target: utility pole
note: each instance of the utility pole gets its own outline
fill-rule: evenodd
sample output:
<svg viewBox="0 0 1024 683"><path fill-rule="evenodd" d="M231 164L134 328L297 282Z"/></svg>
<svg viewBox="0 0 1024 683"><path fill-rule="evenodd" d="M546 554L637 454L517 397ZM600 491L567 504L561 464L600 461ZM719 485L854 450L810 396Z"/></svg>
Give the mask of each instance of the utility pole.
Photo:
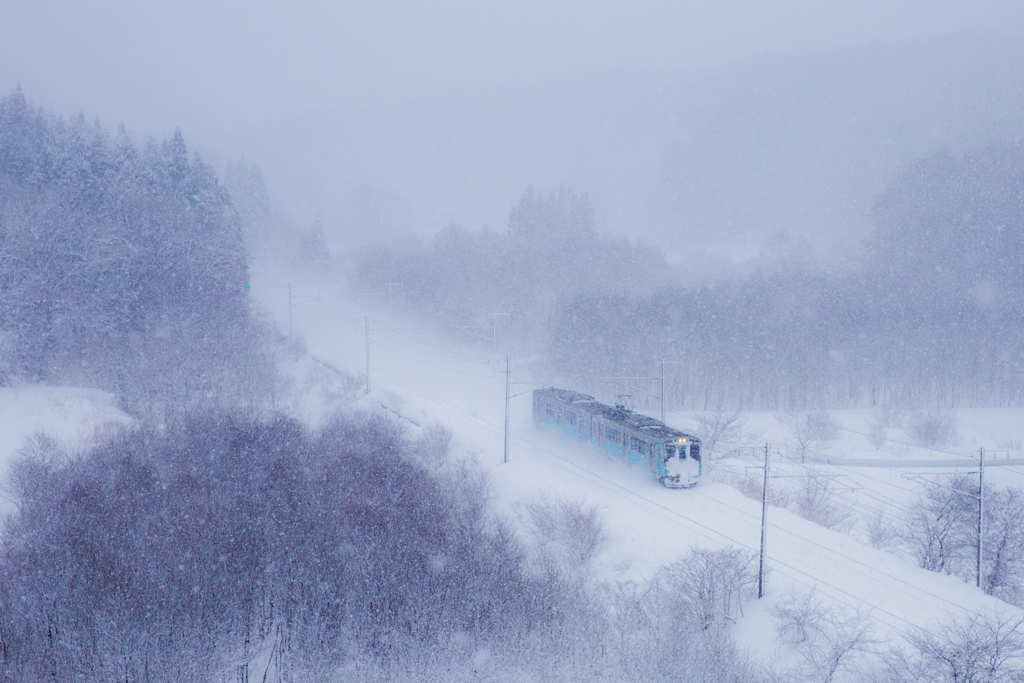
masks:
<svg viewBox="0 0 1024 683"><path fill-rule="evenodd" d="M762 598L764 594L764 581L766 550L767 522L767 502L770 462L770 448L766 442L765 447L764 481L763 485L762 506L761 540L760 547L760 556L758 576L758 599Z"/></svg>
<svg viewBox="0 0 1024 683"><path fill-rule="evenodd" d="M979 448L979 490L977 494L956 488L938 482L926 480L923 476L904 472L901 477L907 479L918 479L935 486L950 490L957 494L978 499L977 539L976 546L977 551L976 560L976 584L977 588L982 588L982 577L984 542L984 459L985 455L984 448ZM973 470L967 474L973 474Z"/></svg>
<svg viewBox="0 0 1024 683"><path fill-rule="evenodd" d="M389 306L389 316L393 317L393 288L396 287L402 286L402 283L389 282L384 284L388 288Z"/></svg>
<svg viewBox="0 0 1024 683"><path fill-rule="evenodd" d="M290 342L293 336L292 319L292 287L291 283L288 283L288 337Z"/></svg>
<svg viewBox="0 0 1024 683"><path fill-rule="evenodd" d="M368 394L370 390L370 350L369 333L368 316L364 316L365 336L365 363L366 385L365 393Z"/></svg>
<svg viewBox="0 0 1024 683"><path fill-rule="evenodd" d="M486 334L474 330L486 330L488 326L484 325L465 325L452 327L460 333L466 330L473 330L473 336L486 341ZM492 323L491 327L492 331L491 339L492 343L492 354L496 355L496 320L498 316L510 317L510 313L498 313L496 312L492 314Z"/></svg>
<svg viewBox="0 0 1024 683"><path fill-rule="evenodd" d="M979 449L979 460L980 464L979 475L978 537L977 548L977 587L982 588L983 537L984 529L984 451L983 447Z"/></svg>
<svg viewBox="0 0 1024 683"><path fill-rule="evenodd" d="M511 370L510 355L506 355L506 386L505 409L504 455L504 463L509 463L509 430L510 406Z"/></svg>
<svg viewBox="0 0 1024 683"><path fill-rule="evenodd" d="M492 354L496 355L496 320L498 316L503 316L508 317L511 315L507 313L498 313L494 312L496 313L492 313Z"/></svg>
<svg viewBox="0 0 1024 683"><path fill-rule="evenodd" d="M664 425L666 419L665 404L665 369L666 361L662 358L660 365L660 392L661 414L661 421Z"/></svg>
<svg viewBox="0 0 1024 683"><path fill-rule="evenodd" d="M665 424L666 416L666 402L665 381L666 377L665 366L669 364L680 364L680 361L667 361L663 359L660 362L660 392L661 414L661 422Z"/></svg>

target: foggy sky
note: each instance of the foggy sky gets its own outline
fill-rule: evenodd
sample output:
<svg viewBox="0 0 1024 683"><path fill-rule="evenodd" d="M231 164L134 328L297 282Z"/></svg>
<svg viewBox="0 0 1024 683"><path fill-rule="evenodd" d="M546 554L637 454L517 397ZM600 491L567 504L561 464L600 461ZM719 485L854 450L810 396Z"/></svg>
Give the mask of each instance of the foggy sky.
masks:
<svg viewBox="0 0 1024 683"><path fill-rule="evenodd" d="M370 3L200 1L146 3L124 0L84 3L68 0L4 1L0 29L0 88L9 93L19 82L33 102L66 115L81 111L111 127L122 121L138 133L163 135L177 126L211 144L217 130L337 103L402 99L425 92L471 86L545 82L619 70L686 70L718 65L763 52L886 40L914 39L954 31L1018 32L1024 25L1024 5L1014 0L847 0L825 3L815 0L712 2L527 0L483 3L464 0L437 0L419 3L386 0Z"/></svg>
<svg viewBox="0 0 1024 683"><path fill-rule="evenodd" d="M992 137L1018 135L1022 97L1016 52L985 51L1001 35L1019 38L1024 31L1024 4L1016 0L793 0L713 2L538 0L481 3L464 0L362 3L131 2L118 0L97 3L0 1L0 92L9 93L19 84L33 103L67 117L81 113L112 130L123 121L136 142L165 137L180 127L189 146L223 170L225 162L243 157L262 166L276 209L300 225L322 216L331 241L412 231L429 234L451 222L503 229L510 207L529 184L545 192L564 185L593 195L599 228L656 242L672 254L685 254L696 244L755 255L777 233L811 239L845 255L866 234L870 201L902 163L942 147L979 144ZM971 39L951 54L944 39L902 53L899 44L960 35ZM700 72L703 84L678 77ZM849 55L829 49L854 45Z"/></svg>

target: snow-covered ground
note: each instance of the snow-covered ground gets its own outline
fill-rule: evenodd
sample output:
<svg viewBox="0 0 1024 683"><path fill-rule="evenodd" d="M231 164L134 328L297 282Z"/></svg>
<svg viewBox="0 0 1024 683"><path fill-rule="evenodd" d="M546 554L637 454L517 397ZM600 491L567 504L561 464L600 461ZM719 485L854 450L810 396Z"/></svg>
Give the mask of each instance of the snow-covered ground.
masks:
<svg viewBox="0 0 1024 683"><path fill-rule="evenodd" d="M582 500L601 509L608 537L591 570L598 579L643 582L691 548L732 546L757 551L760 542L761 504L725 482L760 481L764 442L783 447L788 436L775 414L750 413L743 416L750 448L744 457L724 461L694 490L670 490L660 487L644 468L630 466L552 431L534 428L531 417L531 382L546 380L513 363L509 462L504 464L505 357L481 346L459 346L387 315L386 306L363 304L340 292L293 284L292 327L309 351L289 370L295 381L288 411L313 422L348 399L353 389L349 375L363 375L368 345L371 388L359 401L364 407L396 414L414 431L436 422L454 431L454 455L474 458L492 479L494 509L516 521L520 503L541 495ZM956 578L922 570L904 559L866 544L863 523L846 532L823 528L779 506L769 508L767 598L748 604L736 628L737 639L764 661L787 656L775 637L769 607L791 590L815 589L822 598L869 614L882 641L912 627L932 630L941 621L986 609L1016 611ZM1002 484L1024 487L1020 443L1024 428L1024 411L1005 409L958 411L958 443L937 450L921 449L901 430L889 429L887 442L877 449L869 443L870 411L835 411L840 436L805 466L782 453L773 455L779 490L793 489L808 469L833 478L836 504L863 521L874 515L899 515L912 501L920 485L917 477L972 467L972 450L1005 448L990 461L987 475ZM27 438L41 430L72 444L86 443L131 419L115 407L113 396L96 390L24 386L0 389L0 468L5 469ZM287 282L255 276L252 291L285 330L288 326ZM684 429L694 429L692 415L670 412L667 422Z"/></svg>
<svg viewBox="0 0 1024 683"><path fill-rule="evenodd" d="M358 302L326 288L293 284L292 326L312 354L347 372L362 375L369 356L371 390L360 402L404 416L412 430L436 422L453 429L457 453L472 454L492 478L495 509L515 520L518 502L544 495L585 500L601 509L608 537L593 570L598 578L643 582L692 547L759 549L762 505L728 484L708 478L693 490L668 490L659 486L643 468L629 466L552 431L534 428L531 417L530 381L545 381L514 363L511 406L509 463L504 464L505 357L482 345L461 347L389 315L380 298ZM824 528L780 507L769 508L767 599L748 605L737 626L737 638L764 660L781 656L768 608L788 591L815 589L823 599L869 613L875 624L875 636L883 641L908 628L933 629L938 623L984 609L1015 610L954 577L921 570L904 559L866 544L864 531L841 532ZM1005 484L1024 486L1019 448L1024 426L1024 410L991 410L958 411L958 442L938 450L920 449L902 430L888 429L888 441L877 450L868 441L870 411L836 411L840 435L823 450L823 461L804 466L776 454L775 473L799 478L808 468L833 478L837 504L864 520L876 514L897 515L908 506L921 486L917 477L972 467L972 450L1005 446L1015 450L999 452L986 473ZM788 435L774 414L752 413L743 416L751 444L783 446ZM287 330L287 282L254 276L254 293ZM718 478L760 477L761 451L750 448L748 458L721 463ZM693 428L692 415L669 413L667 422L681 428Z"/></svg>

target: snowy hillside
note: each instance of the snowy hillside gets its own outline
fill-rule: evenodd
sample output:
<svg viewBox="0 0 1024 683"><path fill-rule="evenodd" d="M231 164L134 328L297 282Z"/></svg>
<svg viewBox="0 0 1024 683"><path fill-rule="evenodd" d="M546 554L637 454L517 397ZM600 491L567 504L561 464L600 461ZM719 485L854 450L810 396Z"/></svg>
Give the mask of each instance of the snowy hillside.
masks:
<svg viewBox="0 0 1024 683"><path fill-rule="evenodd" d="M942 473L976 471L978 447L987 449L987 478L998 485L1024 487L1024 461L1021 444L1024 411L1013 409L961 410L952 415L950 444L923 448L911 433L912 415L878 433L878 416L867 410L834 411L835 434L800 459L784 414L744 413L733 443L705 460L706 477L694 490L667 490L656 483L644 467L630 466L553 431L534 427L531 416L531 389L540 384L560 384L559 378L536 375L528 360L513 360L508 464L504 463L505 356L488 341L460 345L388 315L387 307L355 302L349 295L310 283L292 283L293 348L307 349L283 369L293 380L278 408L313 424L357 398L359 408L395 417L415 438L435 424L452 431L452 458L469 460L489 475L491 506L530 544L528 507L538 501L579 501L598 510L604 525L604 542L584 570L590 578L605 586L645 585L664 568L694 548L758 550L761 530L760 492L765 443L772 457L771 504L768 514L766 598L747 601L736 616L733 634L761 665L781 667L800 665L801 656L791 641L778 635L780 610L792 607L796 595L809 595L826 612L864 629L859 650L882 650L912 632L937 633L953 619L989 612L1015 621L1024 614L955 576L923 570L901 554L888 551L886 529L893 530L910 512L924 484ZM94 390L19 385L0 389L0 466L4 471L35 434L44 433L74 448L87 447L132 420L115 406L113 395ZM289 322L288 283L258 274L252 279L255 295L285 330ZM825 482L829 499L815 511L826 527L797 514L802 491ZM697 415L668 412L667 421L679 429L698 431ZM362 383L369 359L370 391ZM2 509L14 509L6 497Z"/></svg>
<svg viewBox="0 0 1024 683"><path fill-rule="evenodd" d="M357 406L394 417L415 437L437 424L453 433L452 458L469 460L489 475L492 509L511 522L526 543L532 542L528 509L538 501L579 501L598 510L604 525L604 541L584 571L603 586L645 585L665 567L695 548L758 550L761 530L760 492L765 443L772 457L771 504L768 514L766 598L746 601L736 616L733 634L758 662L769 667L799 666L802 658L792 640L779 636L780 614L806 594L843 629L861 628L857 651L880 651L912 632L939 633L951 620L988 612L1015 621L1024 614L955 576L923 570L901 554L887 551L887 536L910 512L924 484L944 472L976 472L977 448L986 448L988 482L1024 487L1021 441L1024 411L1013 409L962 410L952 415L954 433L946 446L922 447L910 433L913 415L877 434L878 416L867 410L834 411L835 434L800 460L784 414L748 413L739 416L743 427L722 457L705 458L705 479L693 490L668 490L658 485L644 468L629 465L532 423L530 391L539 384L559 384L559 378L536 376L527 362L513 359L509 462L504 464L505 357L487 342L459 345L389 316L385 307L354 302L349 295L307 283L292 283L293 347L307 350L284 368L293 380L278 408L314 424L358 395ZM0 389L0 466L4 471L35 434L44 433L74 448L87 447L132 420L115 406L112 395L94 390L19 385ZM285 330L289 320L287 282L256 275L252 289ZM829 499L816 510L825 527L798 514L800 492L825 481ZM682 430L699 430L695 414L669 412L666 421ZM361 383L369 357L370 391ZM2 510L14 509L5 497Z"/></svg>
<svg viewBox="0 0 1024 683"><path fill-rule="evenodd" d="M122 425L131 424L131 418L116 407L114 396L106 392L90 389L36 386L0 387L0 472L6 472L11 462L31 438L40 433L65 443L72 449L94 443L105 437ZM0 512L10 512L13 506L5 494L0 499Z"/></svg>
<svg viewBox="0 0 1024 683"><path fill-rule="evenodd" d="M874 637L884 643L911 629L934 630L939 623L988 609L1017 614L1017 610L954 577L921 569L907 560L869 545L868 519L889 526L919 493L922 479L940 472L972 470L972 450L1005 448L989 457L987 475L999 483L1022 486L1020 441L1022 410L965 410L957 413L955 445L931 449L916 446L902 429L888 429L877 449L871 444L869 411L840 411L832 415L839 427L836 437L803 465L790 456L788 433L774 414L744 414L746 449L737 457L710 463L712 472L693 490L668 490L659 486L643 468L628 466L556 433L533 427L530 390L540 382L558 385L558 378L535 376L525 362L513 362L509 462L503 465L505 357L488 342L461 347L387 316L387 308L352 302L345 295L312 285L292 285L307 297L290 312L295 335L304 339L310 353L354 375L362 375L369 357L370 391L359 400L364 407L398 414L412 431L436 422L451 428L455 438L454 454L472 456L491 476L495 508L510 519L522 521L522 505L541 494L558 499L581 499L600 508L608 538L592 567L595 578L642 583L693 547L717 548L730 546L756 551L760 540L761 504L725 481L759 490L764 443L772 444L776 492L796 490L810 473L833 481L834 506L845 523L829 530L777 505L768 508L768 577L765 600L748 604L735 629L738 641L751 647L764 663L789 656L776 638L769 608L789 592L813 590L829 604L867 614L874 625ZM255 276L253 290L286 329L288 319L287 282ZM667 422L684 430L695 428L691 415L669 413Z"/></svg>

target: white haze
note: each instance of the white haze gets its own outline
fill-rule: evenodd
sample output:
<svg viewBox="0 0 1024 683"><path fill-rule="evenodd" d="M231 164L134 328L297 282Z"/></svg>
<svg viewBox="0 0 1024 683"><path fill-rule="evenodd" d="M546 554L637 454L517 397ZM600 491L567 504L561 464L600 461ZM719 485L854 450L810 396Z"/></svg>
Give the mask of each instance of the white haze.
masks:
<svg viewBox="0 0 1024 683"><path fill-rule="evenodd" d="M287 119L287 134L267 137L264 149L274 164L263 167L289 213L308 223L317 212L336 238L413 232L430 233L452 221L474 228L486 224L502 230L510 207L529 184L544 192L563 185L591 194L600 230L630 235L658 245L678 260L695 248L747 259L766 249L795 249L804 238L824 257L839 261L869 233L872 200L905 164L947 146L957 151L1024 134L1024 122L1013 113L1024 110L1024 46L1013 41L949 37L896 45L881 44L760 57L694 74L641 74L583 78L559 84L509 88L467 88L392 105L338 106Z"/></svg>
<svg viewBox="0 0 1024 683"><path fill-rule="evenodd" d="M263 168L277 210L302 225L319 215L336 246L410 231L428 235L452 221L471 227L504 227L510 207L529 184L544 192L565 184L593 199L600 229L658 243L676 260L697 249L743 259L766 249L796 249L804 238L822 256L841 259L866 235L872 198L904 163L946 145L956 149L1021 135L1023 49L1018 39L1024 7L1013 1L881 2L674 2L366 3L204 3L189 1L159 6L114 1L85 5L67 2L7 3L0 31L0 88L7 93L20 84L32 102L66 116L81 112L111 128L124 121L134 138L163 137L180 127L190 147L218 165L243 157Z"/></svg>

